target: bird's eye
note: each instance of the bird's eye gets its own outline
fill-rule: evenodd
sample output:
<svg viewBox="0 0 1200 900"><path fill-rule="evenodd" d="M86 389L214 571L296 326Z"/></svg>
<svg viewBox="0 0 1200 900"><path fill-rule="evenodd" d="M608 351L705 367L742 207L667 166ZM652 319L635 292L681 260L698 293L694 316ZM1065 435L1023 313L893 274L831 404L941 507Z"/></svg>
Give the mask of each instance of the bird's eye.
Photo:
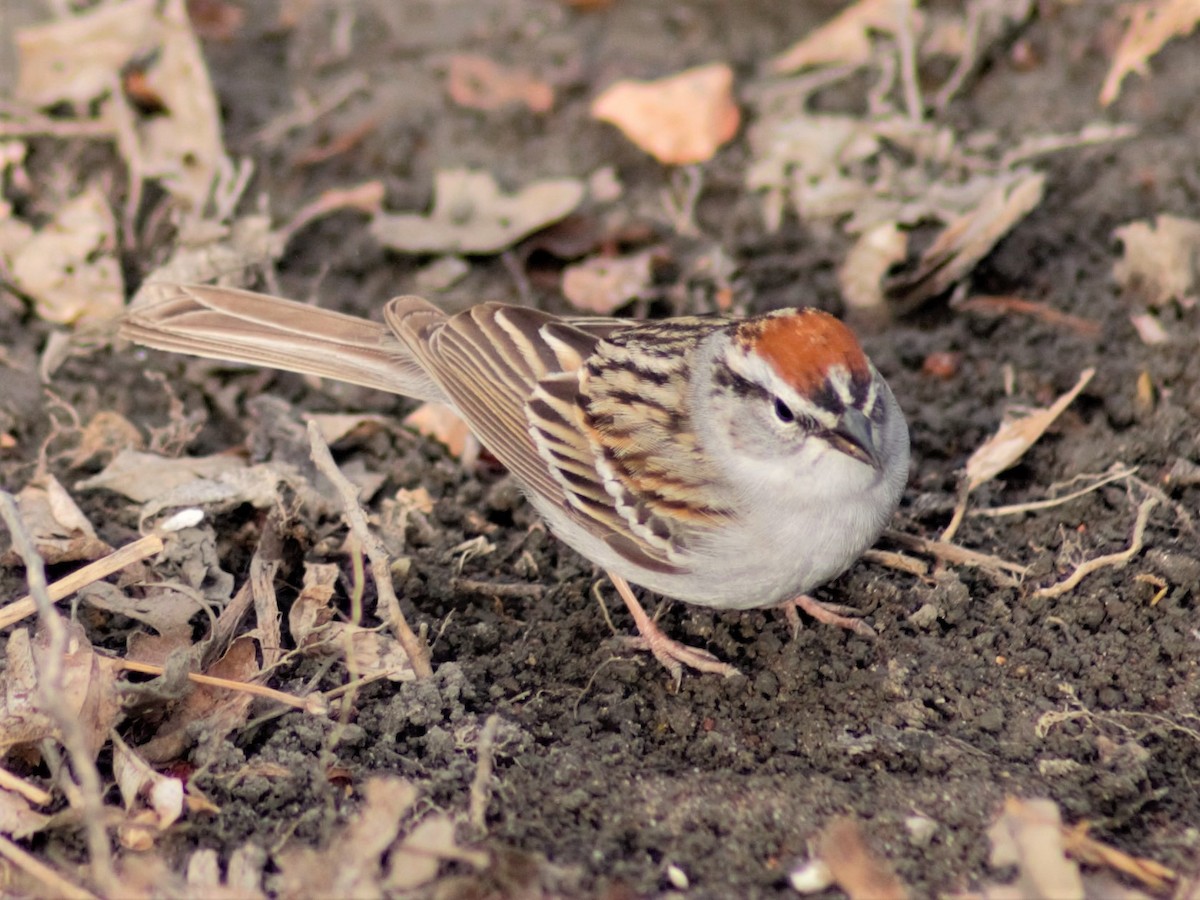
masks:
<svg viewBox="0 0 1200 900"><path fill-rule="evenodd" d="M774 401L774 413L780 421L786 424L792 424L795 420L795 415L791 408L781 399L777 398Z"/></svg>

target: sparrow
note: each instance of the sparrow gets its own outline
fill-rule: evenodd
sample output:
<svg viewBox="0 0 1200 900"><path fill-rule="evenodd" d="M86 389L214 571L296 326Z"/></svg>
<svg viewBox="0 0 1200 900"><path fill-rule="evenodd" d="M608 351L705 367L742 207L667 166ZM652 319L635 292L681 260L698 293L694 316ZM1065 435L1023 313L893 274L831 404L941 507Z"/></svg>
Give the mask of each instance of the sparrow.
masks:
<svg viewBox="0 0 1200 900"><path fill-rule="evenodd" d="M898 505L909 471L909 434L904 416L892 392L846 324L813 307L782 309L746 318L682 317L656 321L560 317L528 307L487 302L452 315L417 296L399 296L384 306L383 324L274 297L225 287L152 283L145 285L121 323L120 336L148 347L320 376L453 407L493 455L509 470L554 535L607 573L638 626L637 644L651 651L678 683L683 666L730 676L738 670L705 651L668 638L640 605L629 583L695 605L731 611L782 605L802 609L820 621L872 633L847 607L815 600L807 592L843 572L875 541Z"/></svg>

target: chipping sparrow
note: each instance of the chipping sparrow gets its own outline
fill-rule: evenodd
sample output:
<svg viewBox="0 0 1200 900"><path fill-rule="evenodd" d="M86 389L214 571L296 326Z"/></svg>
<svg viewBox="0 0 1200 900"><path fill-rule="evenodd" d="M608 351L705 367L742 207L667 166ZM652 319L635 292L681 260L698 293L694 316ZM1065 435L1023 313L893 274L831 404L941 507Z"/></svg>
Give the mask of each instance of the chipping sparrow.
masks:
<svg viewBox="0 0 1200 900"><path fill-rule="evenodd" d="M419 297L398 297L385 306L383 324L232 288L148 284L122 324L121 335L151 347L317 375L454 406L489 450L510 470L553 532L586 558L605 569L631 612L645 646L679 679L681 664L726 675L737 671L706 652L668 639L640 607L627 582L691 603L728 610L794 603L821 621L870 632L845 609L805 596L805 592L843 572L877 537L899 502L908 475L909 433L898 403L847 327L825 312L790 308L740 320L689 317L660 321L560 318L534 309L488 303L451 316Z"/></svg>

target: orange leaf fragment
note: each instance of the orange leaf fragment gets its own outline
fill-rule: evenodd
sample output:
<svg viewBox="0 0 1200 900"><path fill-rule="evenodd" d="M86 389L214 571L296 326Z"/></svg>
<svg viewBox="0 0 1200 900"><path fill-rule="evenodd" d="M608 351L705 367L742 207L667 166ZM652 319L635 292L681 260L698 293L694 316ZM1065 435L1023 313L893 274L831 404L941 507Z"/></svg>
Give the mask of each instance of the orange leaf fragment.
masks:
<svg viewBox="0 0 1200 900"><path fill-rule="evenodd" d="M622 80L610 86L592 104L591 115L616 126L637 146L663 163L683 165L707 161L725 143L735 135L740 124L740 112L732 96L733 72L727 64L717 63L695 68L655 81Z"/></svg>
<svg viewBox="0 0 1200 900"><path fill-rule="evenodd" d="M1128 8L1129 24L1114 55L1112 64L1105 78L1099 97L1101 105L1106 106L1112 103L1119 95L1122 82L1127 74L1135 72L1145 77L1148 73L1148 62L1171 38L1187 36L1200 22L1200 0L1148 0Z"/></svg>
<svg viewBox="0 0 1200 900"><path fill-rule="evenodd" d="M452 100L464 107L482 110L495 110L511 104L523 104L535 113L545 113L552 110L555 98L553 88L547 83L523 68L503 66L485 57L472 54L457 54L451 57L446 87Z"/></svg>
<svg viewBox="0 0 1200 900"><path fill-rule="evenodd" d="M470 429L455 410L443 404L427 402L416 409L403 420L403 424L415 430L426 437L431 437L446 446L452 455L460 459L466 454L471 434Z"/></svg>

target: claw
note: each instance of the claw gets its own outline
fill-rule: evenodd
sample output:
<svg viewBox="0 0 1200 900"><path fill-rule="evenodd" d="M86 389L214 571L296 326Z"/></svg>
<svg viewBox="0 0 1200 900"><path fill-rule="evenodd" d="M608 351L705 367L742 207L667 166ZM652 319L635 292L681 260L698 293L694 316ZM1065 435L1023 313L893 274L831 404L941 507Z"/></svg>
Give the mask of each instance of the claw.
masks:
<svg viewBox="0 0 1200 900"><path fill-rule="evenodd" d="M639 636L625 638L626 642L632 646L650 651L672 676L673 687L678 690L682 677L682 671L684 666L700 671L731 677L740 674L737 668L721 661L708 651L683 644L667 637L647 614L634 595L627 581L609 572L610 578L632 615L639 632Z"/></svg>

